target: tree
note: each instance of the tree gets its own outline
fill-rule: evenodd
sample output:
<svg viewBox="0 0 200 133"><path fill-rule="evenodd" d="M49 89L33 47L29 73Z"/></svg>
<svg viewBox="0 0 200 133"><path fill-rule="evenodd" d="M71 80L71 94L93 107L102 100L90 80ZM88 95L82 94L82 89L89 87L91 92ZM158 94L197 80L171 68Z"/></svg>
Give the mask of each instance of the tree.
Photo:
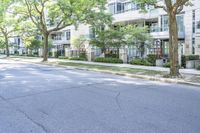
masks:
<svg viewBox="0 0 200 133"><path fill-rule="evenodd" d="M4 49L5 47L5 43L3 38L1 36L0 39L0 49Z"/></svg>
<svg viewBox="0 0 200 133"><path fill-rule="evenodd" d="M56 0L58 1L52 0L21 0L20 7L19 6L16 8L16 12L31 20L40 31L43 37L44 44L43 53L43 61L47 61L48 59L48 41L49 35L53 32L60 30L66 27L66 26L75 25L77 26L80 23L84 23L91 22L92 17L88 17L93 13L95 14L94 10L92 9L96 8L97 10L102 6L98 6L101 5L105 3L105 1L93 0Z"/></svg>
<svg viewBox="0 0 200 133"><path fill-rule="evenodd" d="M4 38L4 42L6 49L6 54L8 58L9 56L9 38L12 37L13 33L17 32L19 29L19 22L12 14L7 11L10 10L10 7L13 2L12 0L1 0L0 17L0 35Z"/></svg>
<svg viewBox="0 0 200 133"><path fill-rule="evenodd" d="M160 3L156 1L158 0L132 0L137 3L140 4L142 9L145 10L145 6L147 5L151 5L155 7L155 8L159 8L163 9L167 13L169 20L169 25L168 23L169 29L169 49L171 61L170 64L170 76L173 77L179 77L180 75L179 71L178 54L178 32L176 16L178 14L183 10L184 6L191 4L190 1L191 0L175 0L177 1L171 0L164 0L164 3Z"/></svg>
<svg viewBox="0 0 200 133"><path fill-rule="evenodd" d="M73 39L72 42L73 46L76 48L77 48L79 56L80 56L80 53L81 49L85 49L85 44L87 41L86 37L84 35L80 35L79 37Z"/></svg>
<svg viewBox="0 0 200 133"><path fill-rule="evenodd" d="M106 50L110 48L116 48L118 52L118 57L119 55L119 48L127 46L134 45L134 46L139 45L139 43L149 39L150 37L146 34L147 32L147 28L145 27L138 27L134 25L125 25L127 26L121 25L116 26L118 27L110 26L106 28L106 29L98 27L94 28L95 32L94 31L95 36L90 40L90 44L94 45L100 48L101 48L102 53L104 53L105 55Z"/></svg>

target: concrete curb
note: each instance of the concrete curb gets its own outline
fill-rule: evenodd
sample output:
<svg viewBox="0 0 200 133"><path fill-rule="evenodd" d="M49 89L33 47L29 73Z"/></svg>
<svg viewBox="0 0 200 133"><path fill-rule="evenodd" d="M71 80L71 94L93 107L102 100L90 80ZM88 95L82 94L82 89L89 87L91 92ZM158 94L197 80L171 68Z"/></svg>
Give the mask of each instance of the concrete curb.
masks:
<svg viewBox="0 0 200 133"><path fill-rule="evenodd" d="M20 61L27 62L35 64L45 65L57 67L68 68L79 70L90 71L98 72L103 73L116 75L129 77L134 78L138 78L148 80L154 81L158 81L166 83L173 83L177 84L188 85L198 87L200 87L200 83L196 83L190 82L184 80L176 79L171 79L159 77L152 76L140 75L130 74L120 73L116 72L106 71L91 69L84 68L80 68L69 66L61 65L57 64L53 64L41 62L34 62L26 61L18 59L12 59L10 60Z"/></svg>

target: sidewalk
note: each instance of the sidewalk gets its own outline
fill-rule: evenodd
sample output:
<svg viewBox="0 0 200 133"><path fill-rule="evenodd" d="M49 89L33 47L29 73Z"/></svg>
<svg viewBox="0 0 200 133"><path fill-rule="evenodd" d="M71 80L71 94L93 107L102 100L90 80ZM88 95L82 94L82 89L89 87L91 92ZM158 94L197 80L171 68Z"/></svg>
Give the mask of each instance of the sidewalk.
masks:
<svg viewBox="0 0 200 133"><path fill-rule="evenodd" d="M127 64L117 64L105 63L93 62L83 61L67 60L63 59L49 58L48 61L51 62L65 62L78 63L87 64L96 65L109 66L125 68L131 68L147 70L158 71L165 72L169 72L169 68L160 67L150 66L133 65ZM183 74L200 75L200 71L195 69L180 69L180 73ZM15 56L12 56L14 57L25 60L28 60L31 62L38 63L36 62L41 62L42 60L42 58L32 57L25 57L25 58L18 56L19 57ZM28 59L32 59L30 60Z"/></svg>
<svg viewBox="0 0 200 133"><path fill-rule="evenodd" d="M80 61L66 60L60 59L49 59L49 62L57 62L55 61L63 62L67 62L78 63L87 64L96 65L111 66L120 67L131 68L140 69L149 70L158 71L169 72L169 68L160 67L150 66L133 65L127 64L119 64L103 63L94 62ZM200 75L200 71L193 69L180 69L180 73L185 74Z"/></svg>

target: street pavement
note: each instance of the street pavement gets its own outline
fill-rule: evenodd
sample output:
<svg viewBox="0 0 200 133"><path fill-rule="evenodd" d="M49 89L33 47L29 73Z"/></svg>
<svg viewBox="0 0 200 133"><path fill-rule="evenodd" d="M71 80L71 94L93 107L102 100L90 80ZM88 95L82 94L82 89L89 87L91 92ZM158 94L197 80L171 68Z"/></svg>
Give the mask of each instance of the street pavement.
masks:
<svg viewBox="0 0 200 133"><path fill-rule="evenodd" d="M139 79L125 77L88 71L40 65L19 61L0 59L0 133L200 133L200 88L196 87L174 84L163 83Z"/></svg>

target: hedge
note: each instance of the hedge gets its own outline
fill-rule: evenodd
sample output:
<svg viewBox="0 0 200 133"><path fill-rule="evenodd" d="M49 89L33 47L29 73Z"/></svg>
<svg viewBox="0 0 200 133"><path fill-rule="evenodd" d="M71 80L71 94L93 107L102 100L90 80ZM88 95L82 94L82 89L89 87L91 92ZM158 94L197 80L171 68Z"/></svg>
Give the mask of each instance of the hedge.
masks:
<svg viewBox="0 0 200 133"><path fill-rule="evenodd" d="M78 60L83 61L87 61L87 59L86 58L78 57L70 57L69 60Z"/></svg>
<svg viewBox="0 0 200 133"><path fill-rule="evenodd" d="M199 55L187 55L189 56L185 56L186 60L186 61L195 60L199 60Z"/></svg>
<svg viewBox="0 0 200 133"><path fill-rule="evenodd" d="M185 68L186 68L186 61L197 60L199 60L199 58L200 60L199 55L186 55L188 56L183 55L181 59L182 63L181 61L181 66Z"/></svg>
<svg viewBox="0 0 200 133"><path fill-rule="evenodd" d="M156 64L156 58L157 58L155 54L150 54L148 55L147 56L147 61L153 65L154 67Z"/></svg>
<svg viewBox="0 0 200 133"><path fill-rule="evenodd" d="M153 64L149 62L147 61L149 60L143 59L132 59L134 60L130 61L130 64L135 65L140 65L149 66L153 66Z"/></svg>
<svg viewBox="0 0 200 133"><path fill-rule="evenodd" d="M110 63L122 63L124 62L120 59L116 58L107 58L103 57L99 57L95 59L95 62L99 62Z"/></svg>
<svg viewBox="0 0 200 133"><path fill-rule="evenodd" d="M57 58L62 59L69 59L69 57L64 56L60 56Z"/></svg>
<svg viewBox="0 0 200 133"><path fill-rule="evenodd" d="M200 70L200 65L195 69Z"/></svg>
<svg viewBox="0 0 200 133"><path fill-rule="evenodd" d="M163 67L170 68L170 62L167 62L167 63L163 65Z"/></svg>

